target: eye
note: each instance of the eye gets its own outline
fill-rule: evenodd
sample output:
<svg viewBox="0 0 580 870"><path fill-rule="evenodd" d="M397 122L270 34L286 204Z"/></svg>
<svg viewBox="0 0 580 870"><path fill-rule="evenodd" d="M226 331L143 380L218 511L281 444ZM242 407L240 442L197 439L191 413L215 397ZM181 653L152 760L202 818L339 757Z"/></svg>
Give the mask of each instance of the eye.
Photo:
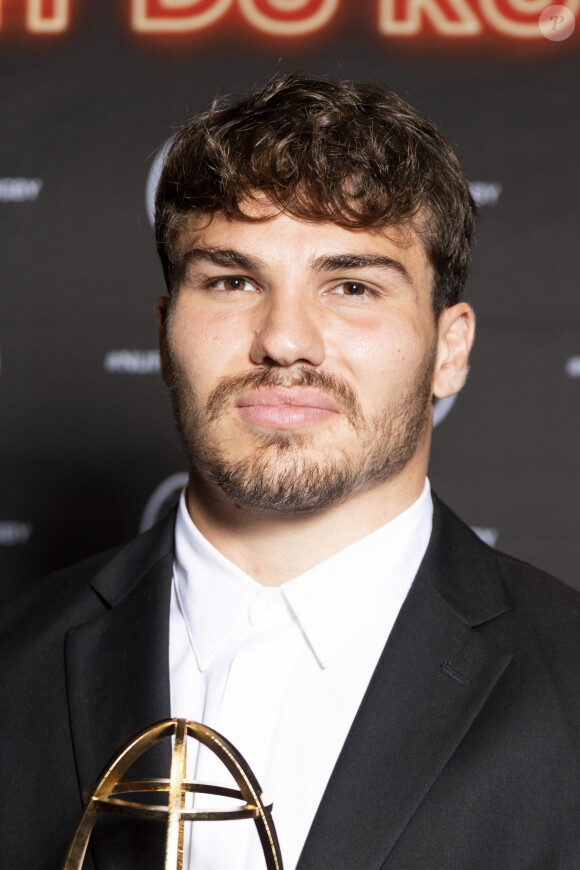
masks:
<svg viewBox="0 0 580 870"><path fill-rule="evenodd" d="M345 295L352 296L360 296L364 295L368 288L363 284L356 282L345 282L344 289Z"/></svg>
<svg viewBox="0 0 580 870"><path fill-rule="evenodd" d="M210 290L228 295L240 294L250 292L258 292L258 285L253 281L240 275L231 275L223 277L219 276L210 278L204 282L205 287Z"/></svg>
<svg viewBox="0 0 580 870"><path fill-rule="evenodd" d="M234 291L242 291L250 287L249 283L244 278L237 276L229 276L229 277L222 279L223 288L227 291L231 292Z"/></svg>
<svg viewBox="0 0 580 870"><path fill-rule="evenodd" d="M334 288L333 292L341 296L349 298L363 298L370 295L374 295L372 289L362 282L354 281L343 281Z"/></svg>

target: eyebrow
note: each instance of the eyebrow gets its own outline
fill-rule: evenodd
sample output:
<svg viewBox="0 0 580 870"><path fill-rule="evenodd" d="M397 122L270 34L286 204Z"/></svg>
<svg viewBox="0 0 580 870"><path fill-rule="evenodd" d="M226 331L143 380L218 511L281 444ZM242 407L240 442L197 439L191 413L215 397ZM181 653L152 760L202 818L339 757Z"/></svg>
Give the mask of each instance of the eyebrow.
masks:
<svg viewBox="0 0 580 870"><path fill-rule="evenodd" d="M346 253L346 254L323 256L316 258L312 263L313 269L319 272L330 271L340 271L344 269L373 268L385 268L393 270L399 273L409 284L413 284L413 279L409 272L401 262L391 257L385 255Z"/></svg>
<svg viewBox="0 0 580 870"><path fill-rule="evenodd" d="M197 247L188 251L180 258L179 265L182 269L191 264L202 262L208 262L223 268L237 268L249 271L257 271L265 266L262 260L248 256L239 251L229 248Z"/></svg>
<svg viewBox="0 0 580 870"><path fill-rule="evenodd" d="M346 253L342 254L320 256L311 262L311 266L315 272L333 272L345 269L378 268L384 268L396 271L411 285L413 284L412 276L401 262L387 255L371 254ZM184 253L179 262L178 267L182 270L192 263L207 262L223 268L233 268L256 272L267 266L261 259L249 256L233 248L211 247L196 247Z"/></svg>

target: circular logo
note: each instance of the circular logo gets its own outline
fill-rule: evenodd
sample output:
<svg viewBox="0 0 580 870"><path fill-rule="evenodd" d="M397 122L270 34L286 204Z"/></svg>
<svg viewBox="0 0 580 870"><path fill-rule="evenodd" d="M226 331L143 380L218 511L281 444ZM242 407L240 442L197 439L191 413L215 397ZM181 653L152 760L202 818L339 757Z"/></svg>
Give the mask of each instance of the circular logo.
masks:
<svg viewBox="0 0 580 870"><path fill-rule="evenodd" d="M437 427L449 413L457 398L457 394L454 394L446 398L436 400L434 405L433 416L433 427Z"/></svg>
<svg viewBox="0 0 580 870"><path fill-rule="evenodd" d="M155 198L156 190L167 153L172 143L173 139L171 138L162 146L156 154L153 161L147 178L145 196L147 214L152 227L154 224Z"/></svg>
<svg viewBox="0 0 580 870"><path fill-rule="evenodd" d="M539 27L540 31L544 37L552 41L562 41L568 38L573 32L575 28L575 17L570 8L560 5L551 5L542 12L539 18Z"/></svg>
<svg viewBox="0 0 580 870"><path fill-rule="evenodd" d="M140 523L139 531L143 532L149 529L159 520L165 517L175 506L179 499L181 491L188 480L188 474L185 472L180 472L172 475L161 482L156 488L148 500L143 512Z"/></svg>

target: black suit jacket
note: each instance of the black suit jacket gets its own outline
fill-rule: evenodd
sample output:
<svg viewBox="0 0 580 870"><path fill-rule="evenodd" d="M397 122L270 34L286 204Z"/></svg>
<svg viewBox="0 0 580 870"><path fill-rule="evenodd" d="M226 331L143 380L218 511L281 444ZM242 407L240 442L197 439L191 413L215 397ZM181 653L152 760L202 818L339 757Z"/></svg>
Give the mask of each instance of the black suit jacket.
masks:
<svg viewBox="0 0 580 870"><path fill-rule="evenodd" d="M299 870L580 870L580 595L529 566L491 550L435 498L434 528L428 550L382 655L332 775L303 850ZM157 720L169 717L168 620L173 551L172 518L114 553L100 556L34 584L5 607L0 622L0 702L1 756L0 867L10 870L59 870L82 809L82 791L90 788L109 759L130 736ZM159 870L163 865L164 833L162 824L138 821L120 823L109 815L97 823L86 865L101 870ZM169 746L163 744L138 762L138 776L166 776Z"/></svg>

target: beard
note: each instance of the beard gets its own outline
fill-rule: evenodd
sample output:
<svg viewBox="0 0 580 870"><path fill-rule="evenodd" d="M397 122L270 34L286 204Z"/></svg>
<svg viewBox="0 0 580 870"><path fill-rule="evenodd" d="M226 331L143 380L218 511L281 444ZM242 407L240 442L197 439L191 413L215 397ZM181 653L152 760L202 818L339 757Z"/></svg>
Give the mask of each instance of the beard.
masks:
<svg viewBox="0 0 580 870"><path fill-rule="evenodd" d="M370 418L366 418L353 388L342 378L303 365L291 372L276 367L265 367L237 376L222 378L205 403L201 402L171 350L169 354L172 405L175 419L189 463L192 479L200 478L219 487L228 498L239 505L260 510L296 513L319 511L343 500L356 492L396 476L410 461L430 424L432 404L432 382L436 351L435 342L423 359L404 395ZM356 441L354 449L330 443L313 455L319 433L282 430L253 433L253 451L241 459L234 456L236 443L232 437L228 439L234 450L217 442L212 429L236 398L248 391L266 387L296 387L313 387L331 395L338 405Z"/></svg>

